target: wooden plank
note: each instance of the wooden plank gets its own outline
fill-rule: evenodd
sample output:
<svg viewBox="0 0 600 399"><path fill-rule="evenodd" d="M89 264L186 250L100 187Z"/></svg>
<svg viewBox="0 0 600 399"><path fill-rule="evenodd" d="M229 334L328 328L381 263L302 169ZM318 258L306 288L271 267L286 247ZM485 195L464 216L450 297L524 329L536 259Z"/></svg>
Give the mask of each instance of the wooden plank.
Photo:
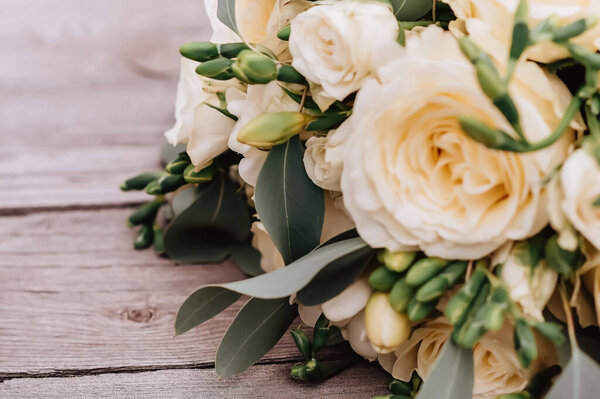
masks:
<svg viewBox="0 0 600 399"><path fill-rule="evenodd" d="M244 277L232 264L175 266L172 261L159 258L150 250L138 252L132 250L132 232L124 224L130 209L97 211L49 212L20 216L0 218L0 378L33 375L62 375L84 370L99 372L118 369L141 370L172 367L211 366L218 343L241 304L234 306L201 327L179 337L173 338L176 311L187 295L203 284L237 280ZM298 358L299 354L288 333L283 340L265 359L280 361Z"/></svg>
<svg viewBox="0 0 600 399"><path fill-rule="evenodd" d="M321 384L312 384L294 381L289 375L290 365L286 364L255 366L243 374L226 380L218 380L213 369L200 369L170 370L128 374L108 374L70 378L20 379L9 380L0 384L0 398L36 399L41 397L50 399L75 398L133 398L159 398L163 399L176 398L265 398L355 398L365 399L375 395L389 394L386 384L390 377L377 366L362 362Z"/></svg>
<svg viewBox="0 0 600 399"><path fill-rule="evenodd" d="M157 153L164 131L172 125L180 58L176 50L183 42L208 37L209 31L202 1L176 0L132 0L125 2L118 0L62 0L58 2L45 2L37 0L3 0L0 4L0 52L3 56L0 65L0 185L11 190L0 190L0 211L25 208L112 205L143 200L143 195L121 193L117 188L120 181L136 173L157 167Z"/></svg>

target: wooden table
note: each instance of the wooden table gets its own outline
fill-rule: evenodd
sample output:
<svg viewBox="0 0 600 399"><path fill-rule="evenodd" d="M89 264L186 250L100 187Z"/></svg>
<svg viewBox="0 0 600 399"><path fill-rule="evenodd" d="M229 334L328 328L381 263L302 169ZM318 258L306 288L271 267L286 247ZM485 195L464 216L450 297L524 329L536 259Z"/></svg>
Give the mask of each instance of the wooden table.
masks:
<svg viewBox="0 0 600 399"><path fill-rule="evenodd" d="M385 382L388 377L375 366L362 363L323 384L310 385L291 380L288 369L300 358L288 334L260 363L238 377L221 381L215 374L213 361L217 344L240 304L186 335L174 339L174 316L183 299L201 284L236 280L244 277L230 264L202 266L181 265L156 257L152 251L135 252L132 248L133 232L125 226L125 218L146 196L120 192L117 185L125 178L142 171L156 168L163 131L172 124L179 60L176 48L186 41L206 38L210 32L201 0L1 0L0 11L0 398L245 398L250 397L299 398L328 397L363 398L386 393Z"/></svg>

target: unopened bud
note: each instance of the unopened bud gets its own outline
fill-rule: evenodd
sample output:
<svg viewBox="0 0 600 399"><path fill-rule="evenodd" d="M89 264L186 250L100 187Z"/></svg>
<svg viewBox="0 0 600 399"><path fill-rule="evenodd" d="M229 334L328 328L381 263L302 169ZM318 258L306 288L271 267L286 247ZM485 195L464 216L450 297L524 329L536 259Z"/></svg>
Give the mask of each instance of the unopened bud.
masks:
<svg viewBox="0 0 600 399"><path fill-rule="evenodd" d="M430 280L420 287L416 294L416 298L420 301L427 302L438 298L464 274L468 265L468 263L464 261L456 261L451 263L445 268L435 277Z"/></svg>
<svg viewBox="0 0 600 399"><path fill-rule="evenodd" d="M196 67L196 73L202 76L213 79L220 80L228 80L233 78L232 68L231 67L233 63L230 59L222 57L211 60L202 63Z"/></svg>
<svg viewBox="0 0 600 399"><path fill-rule="evenodd" d="M191 162L189 155L185 152L183 152L178 155L176 159L173 160L166 165L165 170L169 173L174 175L177 174L182 174L186 168Z"/></svg>
<svg viewBox="0 0 600 399"><path fill-rule="evenodd" d="M497 71L490 63L482 62L477 62L475 66L478 79L481 87L485 94L493 101L494 101L507 94L506 84Z"/></svg>
<svg viewBox="0 0 600 399"><path fill-rule="evenodd" d="M139 230L134 241L134 248L137 250L142 250L148 248L152 245L153 241L153 231L151 225L142 225Z"/></svg>
<svg viewBox="0 0 600 399"><path fill-rule="evenodd" d="M386 249L379 252L378 255L378 260L382 263L389 269L395 272L402 272L406 270L411 265L415 258L418 252L412 251L392 252Z"/></svg>
<svg viewBox="0 0 600 399"><path fill-rule="evenodd" d="M289 24L279 29L279 31L277 32L277 36L280 40L287 41L288 41L291 33L291 25Z"/></svg>
<svg viewBox="0 0 600 399"><path fill-rule="evenodd" d="M306 83L304 76L299 73L296 69L289 65L281 65L277 72L277 80L282 82L302 84Z"/></svg>
<svg viewBox="0 0 600 399"><path fill-rule="evenodd" d="M166 251L164 243L164 233L161 227L156 223L155 222L153 226L154 240L154 249L156 253L160 256L161 255L165 255Z"/></svg>
<svg viewBox="0 0 600 399"><path fill-rule="evenodd" d="M217 45L213 43L209 42L190 42L183 45L180 49L180 54L185 57L194 61L203 62L211 60L219 57L219 53Z"/></svg>
<svg viewBox="0 0 600 399"><path fill-rule="evenodd" d="M306 368L307 367L303 364L298 364L294 365L291 371L291 374L293 378L303 381L307 381L309 378Z"/></svg>
<svg viewBox="0 0 600 399"><path fill-rule="evenodd" d="M235 63L232 64L231 69L234 76L240 81L251 84L265 84L277 79L277 66L273 60L262 54L251 50L242 50L238 55Z"/></svg>
<svg viewBox="0 0 600 399"><path fill-rule="evenodd" d="M128 220L129 226L135 226L143 224L149 224L154 220L159 209L163 202L155 200L146 203L139 207L134 213L129 216Z"/></svg>
<svg viewBox="0 0 600 399"><path fill-rule="evenodd" d="M514 338L515 348L522 366L528 368L531 363L537 356L537 348L534 335L532 330L525 320L521 319L517 319L515 325Z"/></svg>
<svg viewBox="0 0 600 399"><path fill-rule="evenodd" d="M272 112L262 114L252 120L242 128L238 134L237 139L240 143L247 144L262 149L268 149L273 146L287 142L289 139L302 131L307 123L315 118L306 114L298 112Z"/></svg>
<svg viewBox="0 0 600 399"><path fill-rule="evenodd" d="M186 182L192 184L199 184L211 181L215 176L218 170L214 162L208 166L198 172L195 172L195 166L192 164L188 165L183 174L183 176Z"/></svg>
<svg viewBox="0 0 600 399"><path fill-rule="evenodd" d="M473 63L477 61L482 53L482 51L475 43L475 42L466 36L464 36L460 38L459 37L458 41L460 49L465 56Z"/></svg>
<svg viewBox="0 0 600 399"><path fill-rule="evenodd" d="M138 175L134 177L127 180L121 184L120 189L124 191L135 190L143 190L151 182L160 178L165 173L161 172L147 172Z"/></svg>
<svg viewBox="0 0 600 399"><path fill-rule="evenodd" d="M391 393L397 395L404 395L411 396L412 394L412 389L410 385L406 382L397 379L393 379L388 385L388 387Z"/></svg>
<svg viewBox="0 0 600 399"><path fill-rule="evenodd" d="M151 195L158 195L162 194L161 186L160 185L158 180L153 180L155 181L151 181L147 186L146 185L145 192Z"/></svg>
<svg viewBox="0 0 600 399"><path fill-rule="evenodd" d="M249 48L247 44L243 42L238 42L240 43L229 43L221 44L220 47L220 52L221 56L228 58L235 58L241 51Z"/></svg>
<svg viewBox="0 0 600 399"><path fill-rule="evenodd" d="M580 35L595 25L598 19L594 17L589 17L587 18L581 19L571 23L563 27L555 29L552 36L552 40L556 42L563 42Z"/></svg>
<svg viewBox="0 0 600 399"><path fill-rule="evenodd" d="M435 308L437 301L424 302L418 301L414 296L410 301L408 306L407 315L410 320L414 322L420 321L427 317Z"/></svg>
<svg viewBox="0 0 600 399"><path fill-rule="evenodd" d="M163 194L174 191L186 183L186 181L182 175L170 175L161 177L158 181L151 182L146 188L146 193L153 195L158 195Z"/></svg>
<svg viewBox="0 0 600 399"><path fill-rule="evenodd" d="M386 267L382 266L373 271L369 277L368 282L371 287L376 291L389 292L401 276L397 273L393 272Z"/></svg>
<svg viewBox="0 0 600 399"><path fill-rule="evenodd" d="M459 121L461 127L466 134L476 141L490 148L497 149L511 149L518 150L518 145L513 138L509 136L505 133L499 130L490 128L487 124L475 118L464 116L460 116Z"/></svg>
<svg viewBox="0 0 600 399"><path fill-rule="evenodd" d="M504 322L504 316L506 308L506 304L494 303L490 303L483 306L479 312L478 317L482 317L483 321L483 325L486 330L493 331L498 331L502 326Z"/></svg>
<svg viewBox="0 0 600 399"><path fill-rule="evenodd" d="M313 338L312 351L312 358L327 344L331 332L329 324L329 320L326 318L324 314L321 314L314 326Z"/></svg>
<svg viewBox="0 0 600 399"><path fill-rule="evenodd" d="M411 329L410 321L405 314L397 312L391 307L388 294L376 292L370 298L365 308L365 323L367 335L374 348L380 353L389 353L393 351L408 339Z"/></svg>
<svg viewBox="0 0 600 399"><path fill-rule="evenodd" d="M290 332L296 345L296 346L305 359L308 360L312 358L312 346L309 339L305 333L299 329L291 330Z"/></svg>
<svg viewBox="0 0 600 399"><path fill-rule="evenodd" d="M453 325L460 324L464 318L471 303L477 295L483 284L487 282L487 277L484 271L476 270L465 284L449 301L445 310L445 314L450 324Z"/></svg>
<svg viewBox="0 0 600 399"><path fill-rule="evenodd" d="M414 263L409 269L406 275L406 284L413 286L419 286L431 279L436 275L446 266L447 262L446 260L439 258L431 257L433 258L424 258Z"/></svg>
<svg viewBox="0 0 600 399"><path fill-rule="evenodd" d="M414 292L414 288L406 283L405 279L403 278L395 283L392 288L390 292L390 303L393 309L397 311L402 313L406 313L409 303L413 296Z"/></svg>

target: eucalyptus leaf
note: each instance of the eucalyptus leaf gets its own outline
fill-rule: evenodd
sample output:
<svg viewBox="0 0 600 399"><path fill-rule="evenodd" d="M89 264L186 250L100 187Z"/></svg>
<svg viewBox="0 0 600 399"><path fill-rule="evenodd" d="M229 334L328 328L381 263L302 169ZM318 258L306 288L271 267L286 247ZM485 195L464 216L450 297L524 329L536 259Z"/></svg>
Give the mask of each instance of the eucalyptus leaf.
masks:
<svg viewBox="0 0 600 399"><path fill-rule="evenodd" d="M285 143L272 148L260 172L255 190L255 197L256 209L263 224L287 265L305 255L319 245L324 218L324 192L312 182L306 173L303 161L303 147L297 135Z"/></svg>
<svg viewBox="0 0 600 399"><path fill-rule="evenodd" d="M177 315L176 326L185 325L185 329L177 329L179 334L184 332L202 323L224 310L235 301L209 301L210 296L222 298L222 292L231 292L238 297L242 294L263 299L273 299L286 298L299 291L307 285L321 269L347 255L368 247L366 243L358 237L338 242L317 249L300 259L284 268L252 278L231 283L216 285L210 285L202 287L196 291L185 301ZM199 302L206 305L198 309L194 306Z"/></svg>
<svg viewBox="0 0 600 399"><path fill-rule="evenodd" d="M430 11L432 10L433 2L430 0L389 0L392 5L394 13L398 21L415 21L422 17Z"/></svg>
<svg viewBox="0 0 600 399"><path fill-rule="evenodd" d="M366 267L374 255L374 251L367 246L345 256L340 259L329 264L318 273L309 284L297 293L297 300L304 305L308 306L319 305L338 295L351 284L353 283Z"/></svg>
<svg viewBox="0 0 600 399"><path fill-rule="evenodd" d="M474 372L472 350L459 347L449 338L437 359L427 380L417 395L417 399L466 399L472 397L472 393L474 381Z"/></svg>
<svg viewBox="0 0 600 399"><path fill-rule="evenodd" d="M257 249L253 247L251 239L241 243L236 242L231 244L229 249L231 261L244 273L250 276L257 276L265 273L260 266L261 253Z"/></svg>
<svg viewBox="0 0 600 399"><path fill-rule="evenodd" d="M226 332L217 350L215 367L218 377L228 377L242 372L256 362L274 346L285 333L297 315L296 307L289 304L288 298L269 300L252 298L240 311Z"/></svg>
<svg viewBox="0 0 600 399"><path fill-rule="evenodd" d="M598 380L598 376L600 376L600 366L580 349L574 342L571 346L572 352L571 359L555 383L546 397L548 399L584 399L597 398L600 387Z"/></svg>
<svg viewBox="0 0 600 399"><path fill-rule="evenodd" d="M224 173L220 173L212 182L196 187L191 186L177 194L172 203L172 207L175 217L166 230L164 236L165 251L170 258L182 261L204 263L222 260L229 254L229 245L235 241L243 241L250 233L250 216L244 198L238 193L235 185L226 177Z"/></svg>
<svg viewBox="0 0 600 399"><path fill-rule="evenodd" d="M235 6L236 0L218 0L217 11L217 18L236 33L240 34L239 31L236 20L235 10Z"/></svg>

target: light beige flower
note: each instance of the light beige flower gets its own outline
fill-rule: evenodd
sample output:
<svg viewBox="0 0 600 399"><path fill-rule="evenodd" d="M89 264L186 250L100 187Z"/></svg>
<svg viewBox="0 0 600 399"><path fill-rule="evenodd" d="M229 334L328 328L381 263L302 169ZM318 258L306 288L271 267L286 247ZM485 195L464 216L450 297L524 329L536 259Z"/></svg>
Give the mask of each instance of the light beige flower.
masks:
<svg viewBox="0 0 600 399"><path fill-rule="evenodd" d="M563 138L549 148L530 154L520 154L489 149L469 138L460 128L458 117L462 115L474 116L491 125L510 132L511 128L496 108L480 89L473 66L461 53L453 36L433 25L419 34L409 35L405 55L378 70L379 80L368 79L358 94L352 115L344 124L350 124L352 131L346 145L341 183L344 203L362 238L373 247L397 251L420 248L428 255L451 259L477 259L493 252L508 241L525 239L539 232L548 222L544 177L565 159L574 135L570 129ZM533 142L548 136L558 123L571 96L556 76L549 75L534 63L523 63L517 67L510 89L520 111L526 136Z"/></svg>
<svg viewBox="0 0 600 399"><path fill-rule="evenodd" d="M491 48L504 49L504 56L508 55L512 37L512 23L519 0L442 0L449 5L457 16L457 21L451 23L450 29L454 31L469 34L471 38L489 51ZM547 17L555 16L561 26L586 17L600 17L600 2L596 0L528 0L529 14L529 24L531 29ZM568 57L568 52L561 47L551 42L542 42L527 50L526 57L532 60L545 63L551 62ZM582 35L572 39L572 42L582 45L595 53L600 47L600 26L598 24Z"/></svg>
<svg viewBox="0 0 600 399"><path fill-rule="evenodd" d="M268 273L284 267L285 265L283 258L268 234L263 224L256 220L252 225L251 230L253 234L252 242L252 246L259 251L261 255L260 266L262 270Z"/></svg>
<svg viewBox="0 0 600 399"><path fill-rule="evenodd" d="M396 49L400 47L396 41L398 33L398 23L389 6L379 2L349 1L327 1L300 14L291 21L291 34L288 46L293 57L292 65L311 82L311 94L321 109L326 109L336 100L341 100L360 88L365 78L369 76L381 65L393 57Z"/></svg>
<svg viewBox="0 0 600 399"><path fill-rule="evenodd" d="M306 150L304 156L304 163L306 171L310 179L318 186L326 190L341 191L340 182L343 163L343 156L345 143L347 138L349 129L339 129L331 131L324 137L314 136L308 139L306 143Z"/></svg>
<svg viewBox="0 0 600 399"><path fill-rule="evenodd" d="M506 324L499 332L486 334L473 348L474 373L475 375L473 393L473 399L495 399L498 395L517 392L525 388L530 378L538 371L555 363L554 351L550 343L540 337L537 341L540 355L528 369L523 369L514 350L510 325ZM395 352L396 360L391 371L394 378L408 381L414 369L426 381L433 368L434 363L453 330L443 317L428 322L416 329L408 340L399 348Z"/></svg>

